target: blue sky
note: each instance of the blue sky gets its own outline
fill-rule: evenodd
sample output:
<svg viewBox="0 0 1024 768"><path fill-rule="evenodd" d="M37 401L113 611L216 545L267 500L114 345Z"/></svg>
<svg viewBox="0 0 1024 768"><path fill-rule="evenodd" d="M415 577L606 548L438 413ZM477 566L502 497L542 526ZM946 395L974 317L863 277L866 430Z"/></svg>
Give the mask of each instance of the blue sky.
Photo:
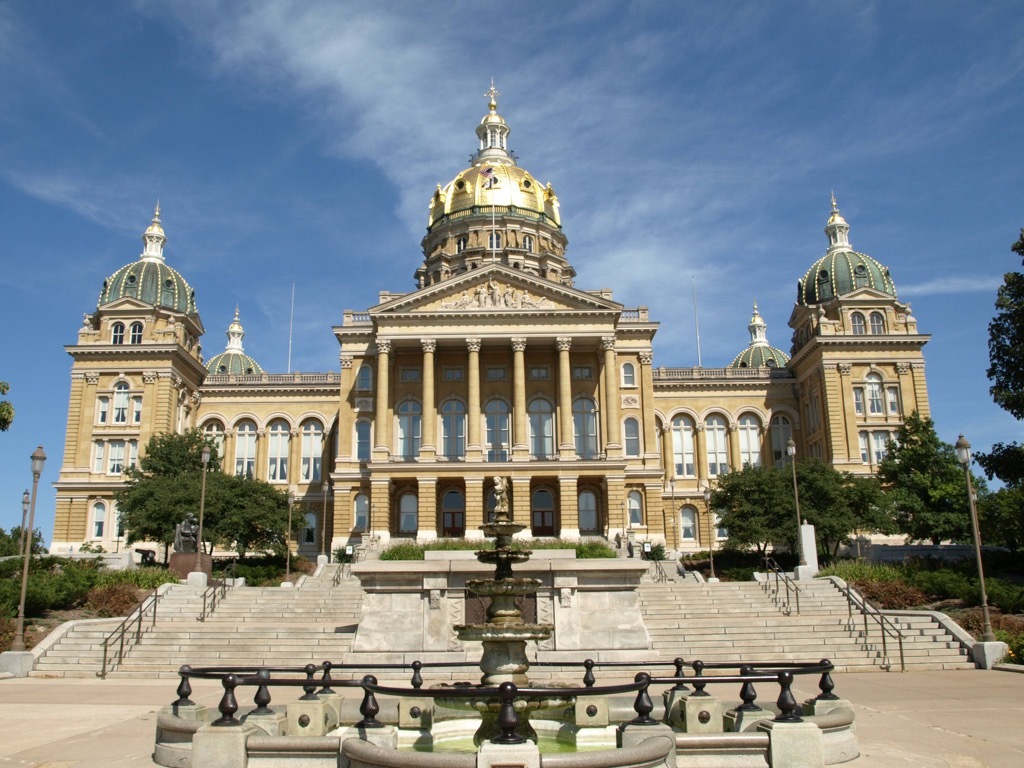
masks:
<svg viewBox="0 0 1024 768"><path fill-rule="evenodd" d="M62 455L71 359L64 352L108 275L136 258L157 197L169 239L165 256L196 289L207 357L221 351L236 302L240 307L247 351L272 373L287 370L290 285L296 283L292 371L336 370L337 344L330 330L346 309L373 305L378 289L411 290L431 192L466 165L493 75L521 164L557 191L580 288L611 287L626 306L648 305L662 326L655 340L656 366L696 365L691 276L698 288L702 363L724 366L747 344L751 302L757 299L772 343L788 351L796 281L823 252L830 193L834 189L854 246L890 267L899 292L932 340L925 350L933 415L941 436L952 443L961 430L977 449L1022 436L1022 426L990 403L987 377L987 326L1002 273L1021 266L1009 249L1024 222L1020 180L1024 115L1024 9L1019 2L563 2L479 3L157 0L92 2L0 2L0 238L3 334L0 379L9 381L17 419L0 438L0 527L19 524L21 491L31 483L29 455L40 442L48 453L36 515L46 538L52 534L53 490Z"/></svg>

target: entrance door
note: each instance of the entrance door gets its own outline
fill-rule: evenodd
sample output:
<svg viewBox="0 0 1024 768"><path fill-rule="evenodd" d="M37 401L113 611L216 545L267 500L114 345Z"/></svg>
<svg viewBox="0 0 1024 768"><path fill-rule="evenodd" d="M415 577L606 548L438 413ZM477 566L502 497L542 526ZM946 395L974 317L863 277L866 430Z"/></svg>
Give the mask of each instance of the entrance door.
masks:
<svg viewBox="0 0 1024 768"><path fill-rule="evenodd" d="M442 535L446 537L463 537L465 533L465 501L462 492L458 490L448 490L442 498Z"/></svg>
<svg viewBox="0 0 1024 768"><path fill-rule="evenodd" d="M543 536L555 536L554 499L552 493L544 489L538 489L533 493L531 507L532 535L536 537Z"/></svg>

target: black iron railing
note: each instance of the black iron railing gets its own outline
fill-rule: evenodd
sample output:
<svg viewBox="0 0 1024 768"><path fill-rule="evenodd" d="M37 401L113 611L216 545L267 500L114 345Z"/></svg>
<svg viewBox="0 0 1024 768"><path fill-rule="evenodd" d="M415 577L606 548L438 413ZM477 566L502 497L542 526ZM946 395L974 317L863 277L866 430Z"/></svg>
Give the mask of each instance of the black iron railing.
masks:
<svg viewBox="0 0 1024 768"><path fill-rule="evenodd" d="M848 609L848 621L851 629L854 621L853 616L855 611L861 615L863 623L863 635L865 644L871 643L871 627L877 627L879 636L882 646L882 667L890 669L892 665L889 655L889 638L897 641L900 663L900 671L905 672L905 662L903 636L901 629L885 614L862 595L844 582L840 584L833 580L833 583L847 599Z"/></svg>
<svg viewBox="0 0 1024 768"><path fill-rule="evenodd" d="M153 590L140 604L134 612L123 620L119 626L104 639L101 669L96 673L101 679L105 679L106 675L121 663L133 645L139 641L145 629L144 624L149 618L149 629L155 624L160 596L158 587Z"/></svg>
<svg viewBox="0 0 1024 768"><path fill-rule="evenodd" d="M766 554L763 559L766 579L762 584L763 589L772 596L773 601L781 608L786 615L792 615L794 605L796 614L800 615L800 589L796 583L778 564L773 558Z"/></svg>
<svg viewBox="0 0 1024 768"><path fill-rule="evenodd" d="M196 618L196 621L205 622L206 618L212 614L221 600L225 597L227 592L229 579L226 577L222 580L214 583L207 587L202 596L203 602L201 612Z"/></svg>

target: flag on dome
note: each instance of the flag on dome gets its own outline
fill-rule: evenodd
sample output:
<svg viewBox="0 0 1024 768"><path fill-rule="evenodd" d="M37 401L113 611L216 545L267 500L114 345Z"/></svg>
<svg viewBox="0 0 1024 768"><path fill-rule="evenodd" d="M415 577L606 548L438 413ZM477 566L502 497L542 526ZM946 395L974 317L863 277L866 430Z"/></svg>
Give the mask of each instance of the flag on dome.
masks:
<svg viewBox="0 0 1024 768"><path fill-rule="evenodd" d="M481 171L481 176L485 179L484 184L484 188L490 189L496 187L498 184L498 180L493 167L488 166Z"/></svg>

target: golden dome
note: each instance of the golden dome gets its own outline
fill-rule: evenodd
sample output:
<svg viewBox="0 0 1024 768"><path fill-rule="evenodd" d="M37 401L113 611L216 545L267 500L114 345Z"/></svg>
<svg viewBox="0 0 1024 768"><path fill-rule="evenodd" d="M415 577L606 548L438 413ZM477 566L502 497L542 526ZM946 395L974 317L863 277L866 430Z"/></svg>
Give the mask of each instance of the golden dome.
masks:
<svg viewBox="0 0 1024 768"><path fill-rule="evenodd" d="M527 218L546 220L560 228L561 224L557 197L550 185L543 186L535 180L529 172L515 165L498 163L481 163L473 166L461 172L443 188L439 186L431 199L428 223L428 229L432 229L436 223L449 217L457 217L482 213L490 213L492 206L497 206L496 212L500 215L517 215Z"/></svg>

